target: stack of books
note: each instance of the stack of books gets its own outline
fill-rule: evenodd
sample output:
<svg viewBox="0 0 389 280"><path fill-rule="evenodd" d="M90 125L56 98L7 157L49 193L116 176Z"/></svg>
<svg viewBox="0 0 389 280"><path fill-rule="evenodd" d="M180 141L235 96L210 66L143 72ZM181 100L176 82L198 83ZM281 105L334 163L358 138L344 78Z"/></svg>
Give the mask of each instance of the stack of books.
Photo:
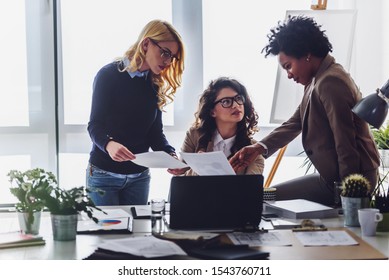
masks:
<svg viewBox="0 0 389 280"><path fill-rule="evenodd" d="M273 203L264 203L265 209L265 213L272 213L278 215L278 217L293 219L314 219L331 218L338 217L338 209L326 206L318 203L303 199L294 199L288 200L277 201Z"/></svg>
<svg viewBox="0 0 389 280"><path fill-rule="evenodd" d="M29 234L26 234L19 231L14 231L16 232L10 232L0 233L0 249L7 248L21 247L28 246L44 245L45 241L42 236Z"/></svg>

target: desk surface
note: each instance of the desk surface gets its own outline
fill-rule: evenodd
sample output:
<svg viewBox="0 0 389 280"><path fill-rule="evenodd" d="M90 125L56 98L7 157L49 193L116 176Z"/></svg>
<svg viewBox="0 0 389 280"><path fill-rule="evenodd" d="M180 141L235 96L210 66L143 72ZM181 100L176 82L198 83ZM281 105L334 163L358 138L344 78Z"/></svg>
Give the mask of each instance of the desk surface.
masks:
<svg viewBox="0 0 389 280"><path fill-rule="evenodd" d="M0 260L12 260L25 259L29 260L38 259L60 259L64 260L79 259L83 259L92 254L103 240L133 236L150 232L150 222L147 220L134 220L133 229L135 234L119 235L77 235L76 241L54 241L52 237L51 222L50 223L49 213L43 213L41 224L40 233L46 241L46 245L40 246L24 247L4 249L0 249ZM288 235L293 244L292 246L265 246L259 249L270 252L270 259L274 260L301 259L320 259L324 260L337 259L388 259L389 253L389 233L378 232L375 237L361 237L360 228L347 228L348 232L358 241L359 245L355 246L317 247L305 247L299 243L290 230L278 230L283 234ZM0 232L19 230L18 220L15 213L0 213ZM322 219L323 223L329 228L341 228L344 220L340 217L331 219ZM123 207L123 209L129 212L129 207Z"/></svg>

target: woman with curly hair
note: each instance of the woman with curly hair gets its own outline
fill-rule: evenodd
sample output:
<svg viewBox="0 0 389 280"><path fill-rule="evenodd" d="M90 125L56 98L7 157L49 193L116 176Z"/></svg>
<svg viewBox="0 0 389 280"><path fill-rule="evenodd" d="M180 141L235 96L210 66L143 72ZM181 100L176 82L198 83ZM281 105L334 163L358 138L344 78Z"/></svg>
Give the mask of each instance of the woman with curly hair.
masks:
<svg viewBox="0 0 389 280"><path fill-rule="evenodd" d="M272 55L277 55L280 64L287 73L289 79L304 86L304 95L300 104L294 114L285 122L258 143L244 148L235 155L230 161L234 169L244 168L260 154L268 157L290 142L301 133L304 150L318 172L314 174L273 186L277 188L277 200L303 198L332 206L337 195L334 191L334 182L340 181L348 175L355 173L363 174L369 181L373 189L376 185L379 162L378 152L370 133L368 124L353 114L352 108L362 97L361 93L351 77L340 64L336 63L334 58L328 53L332 51L332 46L321 27L312 18L301 16L289 17L285 22L280 22L277 27L273 28L268 36L269 44L263 49L265 56Z"/></svg>
<svg viewBox="0 0 389 280"><path fill-rule="evenodd" d="M228 159L243 147L257 142L252 137L257 130L257 126L258 116L255 110L245 87L235 79L221 77L211 82L200 97L198 109L195 115L195 121L193 125L187 132L182 148L182 152L192 153L218 151L222 151ZM237 174L262 174L264 167L264 159L262 155L258 155L253 162L245 168L241 170ZM168 171L175 175L196 175L194 171L190 169L169 169Z"/></svg>
<svg viewBox="0 0 389 280"><path fill-rule="evenodd" d="M176 157L174 148L170 146L163 132L162 115L162 110L164 106L173 100L177 88L181 86L182 75L184 68L184 46L180 35L170 23L159 20L153 20L144 27L137 40L125 53L122 57L100 69L94 80L93 89L92 105L88 130L93 143L87 171L87 184L89 189L102 189L105 193L102 197L92 191L91 196L96 205L133 205L146 204L148 200L150 177L149 169L135 164L132 161L137 153L147 152L150 148L156 151L164 151Z"/></svg>

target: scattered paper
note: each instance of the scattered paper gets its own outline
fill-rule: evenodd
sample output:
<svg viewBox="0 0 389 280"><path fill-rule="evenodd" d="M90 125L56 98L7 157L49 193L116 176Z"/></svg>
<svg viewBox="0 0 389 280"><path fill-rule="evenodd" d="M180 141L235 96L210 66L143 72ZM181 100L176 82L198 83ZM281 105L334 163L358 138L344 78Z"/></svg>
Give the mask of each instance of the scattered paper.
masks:
<svg viewBox="0 0 389 280"><path fill-rule="evenodd" d="M194 240L201 240L199 239L208 240L216 237L220 235L216 233L205 232L199 231L186 231L179 230L175 231L169 231L165 233L164 232L164 237L170 239L181 240L179 239Z"/></svg>
<svg viewBox="0 0 389 280"><path fill-rule="evenodd" d="M135 153L136 159L133 160L134 163L139 165L151 168L169 168L173 169L189 167L186 164L177 159L163 151L156 151L154 152L148 152L136 154Z"/></svg>
<svg viewBox="0 0 389 280"><path fill-rule="evenodd" d="M211 175L236 175L236 174L223 152L219 151L214 152L198 153L188 153L180 152L181 156L186 163L191 167L193 171L202 176Z"/></svg>
<svg viewBox="0 0 389 280"><path fill-rule="evenodd" d="M116 230L129 229L130 225L131 215L127 212L122 209L119 208L115 209L101 209L105 212L95 210L93 213L94 217L98 219L98 223L96 223L91 219L84 213L81 215L82 219L78 221L77 230L79 232L89 231L106 230Z"/></svg>
<svg viewBox="0 0 389 280"><path fill-rule="evenodd" d="M303 219L281 219L275 218L277 219L271 219L271 223L272 223L274 229L286 229L301 228L302 226ZM319 219L310 219L310 220L315 227L323 226L323 224L321 220Z"/></svg>
<svg viewBox="0 0 389 280"><path fill-rule="evenodd" d="M140 237L132 237L119 239L107 240L97 247L103 249L118 252L126 253L138 256L142 256L148 258L152 258L168 256L173 255L187 255L179 246L174 243L170 241L158 239L153 236L144 236Z"/></svg>
<svg viewBox="0 0 389 280"><path fill-rule="evenodd" d="M106 209L102 208L103 211L98 211L94 210L93 213L94 217L95 217L98 219L106 219L113 218L126 217L130 217L131 215L127 212L124 210L120 208L110 209Z"/></svg>
<svg viewBox="0 0 389 280"><path fill-rule="evenodd" d="M358 242L353 239L346 231L314 231L310 232L296 232L294 233L298 240L305 246L343 246L358 245Z"/></svg>
<svg viewBox="0 0 389 280"><path fill-rule="evenodd" d="M136 216L141 217L150 217L151 213L151 209L150 205L136 205L138 206L133 206L135 210Z"/></svg>
<svg viewBox="0 0 389 280"><path fill-rule="evenodd" d="M251 247L258 246L291 246L292 242L284 237L278 232L272 232L254 232L250 233L240 232L228 233L227 235L234 245L247 245Z"/></svg>

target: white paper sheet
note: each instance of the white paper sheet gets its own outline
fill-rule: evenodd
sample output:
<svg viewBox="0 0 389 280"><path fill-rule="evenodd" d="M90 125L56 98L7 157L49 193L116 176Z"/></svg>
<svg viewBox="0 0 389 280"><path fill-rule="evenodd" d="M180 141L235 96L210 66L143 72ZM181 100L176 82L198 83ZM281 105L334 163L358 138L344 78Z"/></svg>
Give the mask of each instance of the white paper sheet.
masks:
<svg viewBox="0 0 389 280"><path fill-rule="evenodd" d="M104 249L117 252L127 253L138 256L142 256L147 258L168 256L173 255L187 255L179 246L174 243L170 241L158 239L153 236L143 236L141 237L132 237L119 239L107 240L102 243L97 247Z"/></svg>
<svg viewBox="0 0 389 280"><path fill-rule="evenodd" d="M170 168L174 169L179 168L183 168L187 167L187 165L179 160L162 151L156 151L154 152L150 152L135 154L136 158L136 159L133 160L134 163L139 165L151 168Z"/></svg>
<svg viewBox="0 0 389 280"><path fill-rule="evenodd" d="M236 175L236 174L223 152L219 151L214 152L198 153L188 153L180 152L181 156L185 161L197 174L202 176L209 175Z"/></svg>
<svg viewBox="0 0 389 280"><path fill-rule="evenodd" d="M343 246L358 245L358 242L353 239L346 231L314 231L310 232L295 232L295 235L300 242L305 246Z"/></svg>
<svg viewBox="0 0 389 280"><path fill-rule="evenodd" d="M119 209L103 209L104 212L100 211L93 211L93 215L100 221L97 224L84 213L82 213L81 218L78 222L77 231L82 232L86 231L107 230L115 230L130 229L131 215L122 209L118 208Z"/></svg>
<svg viewBox="0 0 389 280"><path fill-rule="evenodd" d="M260 246L291 246L292 242L277 232L273 232L269 231L264 233L256 232L250 233L240 232L228 233L227 235L233 244L237 245Z"/></svg>

